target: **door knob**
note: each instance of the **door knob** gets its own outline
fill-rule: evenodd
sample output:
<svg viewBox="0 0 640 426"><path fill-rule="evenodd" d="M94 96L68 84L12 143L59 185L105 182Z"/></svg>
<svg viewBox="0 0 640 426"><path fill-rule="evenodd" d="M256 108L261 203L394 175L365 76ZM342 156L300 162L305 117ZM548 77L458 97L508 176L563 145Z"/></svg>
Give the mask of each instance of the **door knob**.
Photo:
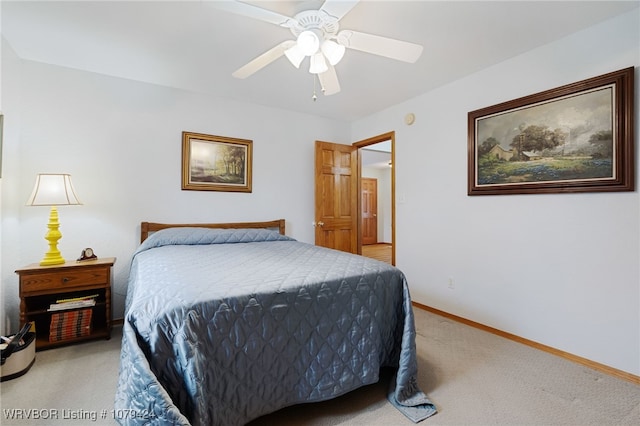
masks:
<svg viewBox="0 0 640 426"><path fill-rule="evenodd" d="M319 224L317 225L321 227L324 226L324 222L320 221L316 223Z"/></svg>

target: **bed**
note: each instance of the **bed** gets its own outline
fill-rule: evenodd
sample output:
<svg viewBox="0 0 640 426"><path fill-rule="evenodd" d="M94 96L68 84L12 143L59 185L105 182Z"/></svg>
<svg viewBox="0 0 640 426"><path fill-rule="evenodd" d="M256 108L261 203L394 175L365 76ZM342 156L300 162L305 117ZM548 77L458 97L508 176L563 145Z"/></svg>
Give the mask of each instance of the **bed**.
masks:
<svg viewBox="0 0 640 426"><path fill-rule="evenodd" d="M396 371L388 395L389 401L415 423L435 414L436 408L418 386L414 320L406 279L400 270L380 261L300 242L285 235L284 219L275 221L226 224L165 224L142 222L141 242L132 259L127 292L118 384L115 401L116 418L120 424L239 425L291 405L332 399L358 388L378 381L381 367L391 367Z"/></svg>

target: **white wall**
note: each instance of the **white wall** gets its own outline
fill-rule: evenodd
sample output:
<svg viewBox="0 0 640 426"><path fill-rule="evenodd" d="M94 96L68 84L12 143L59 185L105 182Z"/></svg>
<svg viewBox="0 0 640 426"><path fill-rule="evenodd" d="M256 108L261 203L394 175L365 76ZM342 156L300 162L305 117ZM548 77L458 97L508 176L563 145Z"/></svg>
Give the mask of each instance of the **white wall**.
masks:
<svg viewBox="0 0 640 426"><path fill-rule="evenodd" d="M349 143L349 125L345 123L282 110L224 100L147 84L27 61L3 62L3 85L5 89L18 81L8 79L20 77L22 81L19 103L6 118L7 124L19 116L21 120L20 134L5 139L5 165L2 196L2 265L3 311L17 326L18 308L18 280L14 269L39 261L47 250L45 235L49 208L24 207L38 172L70 172L82 206L59 207L62 237L58 246L66 260L77 259L83 247L93 247L99 257L116 256L114 288L114 318L121 318L131 255L139 242L139 223L144 220L163 222L216 222L287 219L287 234L301 241L313 242L313 177L314 140L318 139ZM253 140L253 193L237 193L181 190L181 131L190 131Z"/></svg>
<svg viewBox="0 0 640 426"><path fill-rule="evenodd" d="M1 64L0 83L2 87L0 106L4 115L2 170L2 177L0 181L0 249L1 253L0 272L1 283L0 288L0 332L4 335L11 331L15 332L18 326L17 301L18 288L13 276L19 262L20 229L17 212L19 208L16 204L7 201L18 197L19 173L21 166L19 146L14 142L20 138L20 117L21 101L20 97L22 81L20 70L20 60L2 38L1 43ZM11 282L5 280L4 276L11 276ZM26 203L26 197L21 203Z"/></svg>
<svg viewBox="0 0 640 426"><path fill-rule="evenodd" d="M414 301L637 375L640 373L640 199L638 192L489 196L467 196L467 112L627 67L640 65L640 18L637 10L489 68L407 102L353 123L353 139L358 140L396 129L396 200L406 200L397 204L397 265L407 274ZM640 79L636 68L636 148L638 144L639 105L637 96ZM409 112L416 113L414 126L404 126L402 119ZM447 288L449 278L454 280L455 289ZM640 165L640 150L636 149L636 165Z"/></svg>

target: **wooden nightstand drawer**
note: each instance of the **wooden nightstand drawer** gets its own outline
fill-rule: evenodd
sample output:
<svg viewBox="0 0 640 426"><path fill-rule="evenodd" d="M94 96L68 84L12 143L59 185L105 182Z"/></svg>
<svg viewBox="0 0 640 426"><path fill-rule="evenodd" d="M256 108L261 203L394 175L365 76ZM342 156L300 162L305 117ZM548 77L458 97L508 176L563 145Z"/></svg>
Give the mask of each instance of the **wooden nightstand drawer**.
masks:
<svg viewBox="0 0 640 426"><path fill-rule="evenodd" d="M21 292L32 292L46 289L57 290L63 290L69 288L94 284L106 284L108 277L108 271L103 268L98 269L88 269L80 271L71 270L60 273L33 274L21 277Z"/></svg>

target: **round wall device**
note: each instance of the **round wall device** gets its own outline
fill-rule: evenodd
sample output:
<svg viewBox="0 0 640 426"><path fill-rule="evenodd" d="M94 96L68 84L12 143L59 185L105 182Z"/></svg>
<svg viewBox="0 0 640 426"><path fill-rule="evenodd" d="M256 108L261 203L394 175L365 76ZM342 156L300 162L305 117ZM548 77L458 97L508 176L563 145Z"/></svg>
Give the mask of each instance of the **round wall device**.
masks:
<svg viewBox="0 0 640 426"><path fill-rule="evenodd" d="M405 124L410 125L412 125L415 121L415 116L413 113L409 113L404 117Z"/></svg>

